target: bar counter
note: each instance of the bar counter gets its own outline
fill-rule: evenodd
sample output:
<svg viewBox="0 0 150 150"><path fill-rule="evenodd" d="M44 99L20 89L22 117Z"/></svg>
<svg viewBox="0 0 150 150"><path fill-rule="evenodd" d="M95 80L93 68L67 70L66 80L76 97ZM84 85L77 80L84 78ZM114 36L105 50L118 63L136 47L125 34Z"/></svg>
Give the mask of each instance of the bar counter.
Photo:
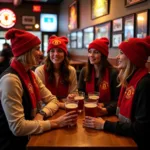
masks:
<svg viewBox="0 0 150 150"><path fill-rule="evenodd" d="M127 137L120 136L102 131L87 128L83 128L82 125L82 121L84 117L84 112L83 114L79 114L77 124L77 126L68 128L68 127L52 130L49 131L39 135L32 135L29 142L27 146L27 150L46 150L51 149L49 150L57 149L61 150L78 149L85 149L92 150L96 149L101 150L137 150L137 146L135 142L131 138ZM65 113L65 111L63 110L59 110L51 119L56 118L61 115ZM114 116L110 116L112 117L104 117L107 119L111 121L116 121L118 117Z"/></svg>

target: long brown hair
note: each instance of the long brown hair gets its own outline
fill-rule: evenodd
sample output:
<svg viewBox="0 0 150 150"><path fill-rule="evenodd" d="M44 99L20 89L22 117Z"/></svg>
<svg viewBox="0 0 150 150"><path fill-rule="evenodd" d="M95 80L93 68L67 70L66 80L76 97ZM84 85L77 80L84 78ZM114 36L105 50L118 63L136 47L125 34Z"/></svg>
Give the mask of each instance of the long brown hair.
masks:
<svg viewBox="0 0 150 150"><path fill-rule="evenodd" d="M63 61L62 61L59 71L59 73L63 79L63 83L68 85L70 83L69 74L70 76L69 65L69 61L67 56L66 53ZM49 75L49 79L48 77L50 83L51 83L53 82L55 77L54 74L55 71L53 63L50 59L50 56L48 51L47 56L45 62L46 67L46 71L47 71Z"/></svg>
<svg viewBox="0 0 150 150"><path fill-rule="evenodd" d="M99 74L98 85L100 83L104 75L106 68L110 69L109 70L113 69L113 67L109 62L107 59L107 57L105 55L101 54L101 57L99 69ZM86 68L85 75L85 81L88 82L91 80L92 72L92 70L94 66L90 63L89 58L88 61Z"/></svg>

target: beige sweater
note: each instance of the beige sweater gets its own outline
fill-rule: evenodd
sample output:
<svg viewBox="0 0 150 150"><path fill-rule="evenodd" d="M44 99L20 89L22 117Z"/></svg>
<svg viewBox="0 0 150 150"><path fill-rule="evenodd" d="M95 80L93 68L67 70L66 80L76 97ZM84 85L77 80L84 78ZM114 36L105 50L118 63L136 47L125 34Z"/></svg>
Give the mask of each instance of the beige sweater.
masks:
<svg viewBox="0 0 150 150"><path fill-rule="evenodd" d="M70 73L70 77L69 77L71 80L71 84L69 85L69 89L68 94L69 94L76 91L77 89L77 80L76 71L74 67L73 66L69 66ZM44 69L44 65L40 66L35 69L35 73L37 74L44 84L45 84L45 76Z"/></svg>
<svg viewBox="0 0 150 150"><path fill-rule="evenodd" d="M0 79L0 97L2 105L9 125L10 130L12 131L14 135L19 136L21 136L33 134L38 134L50 129L51 128L50 121L45 121L29 120L25 120L24 113L24 109L22 103L23 88L20 79L15 75L10 73L5 75ZM40 79L36 75L36 80L39 86L41 96L43 103L45 103L46 104L44 108L42 109L46 112L47 116L52 116L58 109L58 101L55 96L51 94L51 93L45 86Z"/></svg>

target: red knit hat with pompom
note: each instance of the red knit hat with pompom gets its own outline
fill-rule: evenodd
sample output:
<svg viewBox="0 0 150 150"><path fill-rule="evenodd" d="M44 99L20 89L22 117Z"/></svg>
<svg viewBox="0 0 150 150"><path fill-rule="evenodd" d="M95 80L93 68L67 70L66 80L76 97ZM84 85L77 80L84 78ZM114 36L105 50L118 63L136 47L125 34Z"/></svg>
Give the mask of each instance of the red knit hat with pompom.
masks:
<svg viewBox="0 0 150 150"><path fill-rule="evenodd" d="M102 37L102 38L94 40L94 41L89 44L88 50L90 50L92 48L98 50L104 55L108 57L108 49L109 41L106 37Z"/></svg>
<svg viewBox="0 0 150 150"><path fill-rule="evenodd" d="M145 67L145 63L147 62L148 57L150 54L150 36L147 37L143 39L139 38L131 38L127 41L122 42L119 46L119 48L128 58L133 64L140 68L141 67Z"/></svg>
<svg viewBox="0 0 150 150"><path fill-rule="evenodd" d="M68 52L66 44L67 46L68 43L68 39L66 37L62 37L52 36L49 38L48 50L47 51L48 53L51 49L55 48L59 48L63 50L67 55Z"/></svg>
<svg viewBox="0 0 150 150"><path fill-rule="evenodd" d="M23 30L12 28L13 29L9 29L6 34L5 37L5 38L9 40L10 38L11 42L11 46L12 50L14 56L17 57L29 51L34 47L37 45L39 45L41 43L40 39L36 36L30 33Z"/></svg>

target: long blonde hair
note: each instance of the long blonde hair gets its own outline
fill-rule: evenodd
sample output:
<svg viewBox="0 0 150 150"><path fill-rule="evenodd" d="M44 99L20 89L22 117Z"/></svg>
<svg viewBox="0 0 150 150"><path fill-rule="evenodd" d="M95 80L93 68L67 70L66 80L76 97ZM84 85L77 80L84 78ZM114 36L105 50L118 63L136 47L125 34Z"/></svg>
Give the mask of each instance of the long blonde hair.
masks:
<svg viewBox="0 0 150 150"><path fill-rule="evenodd" d="M129 59L127 61L127 65L125 69L121 69L119 72L117 79L118 79L119 83L118 87L121 86L122 86L126 87L127 85L127 80L133 73L136 69L136 66L134 64L133 65Z"/></svg>
<svg viewBox="0 0 150 150"><path fill-rule="evenodd" d="M16 56L16 60L17 60L22 63L22 64L27 65L30 67L37 66L38 64L36 60L34 54L33 56L33 51L35 50L31 50L27 52L22 55L21 55L17 57Z"/></svg>

